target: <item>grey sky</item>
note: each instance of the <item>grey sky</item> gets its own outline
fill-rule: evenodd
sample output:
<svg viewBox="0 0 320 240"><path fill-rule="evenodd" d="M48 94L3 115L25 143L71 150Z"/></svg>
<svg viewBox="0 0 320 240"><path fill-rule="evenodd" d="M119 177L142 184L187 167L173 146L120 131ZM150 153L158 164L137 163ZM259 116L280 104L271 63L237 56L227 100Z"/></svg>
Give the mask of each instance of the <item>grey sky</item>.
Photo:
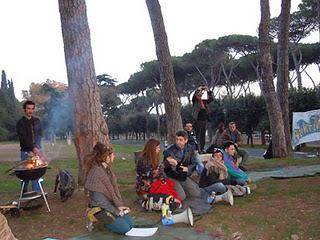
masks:
<svg viewBox="0 0 320 240"><path fill-rule="evenodd" d="M9 1L0 1L0 28L2 32L0 48L0 69L6 71L8 78L14 80L16 96L21 100L21 90L28 90L31 82L43 82L48 78L57 81L67 83L67 80L58 7L58 0L33 0L27 1L11 0ZM152 29L146 5L144 0L89 0L87 4L88 19L90 28L96 74L106 73L114 77L120 82L127 81L130 75L139 70L140 64L156 58ZM211 39L231 34L245 34L257 36L257 30L260 19L260 8L258 0L160 0L168 38L171 55L181 55L192 50L196 44L206 39ZM272 17L280 15L280 0L270 0L271 12ZM317 34L313 34L305 42L317 42ZM292 11L296 10L300 0L292 0Z"/></svg>

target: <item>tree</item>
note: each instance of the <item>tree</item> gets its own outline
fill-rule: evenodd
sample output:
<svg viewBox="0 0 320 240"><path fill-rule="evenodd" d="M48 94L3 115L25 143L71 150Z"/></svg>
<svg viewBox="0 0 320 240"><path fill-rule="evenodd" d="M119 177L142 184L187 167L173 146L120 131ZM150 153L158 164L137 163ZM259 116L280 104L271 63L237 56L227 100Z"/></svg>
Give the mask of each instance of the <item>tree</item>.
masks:
<svg viewBox="0 0 320 240"><path fill-rule="evenodd" d="M8 87L7 82L6 74L4 70L2 70L1 79L1 89L6 90L7 90Z"/></svg>
<svg viewBox="0 0 320 240"><path fill-rule="evenodd" d="M160 6L158 0L146 0L147 5L150 17L153 30L155 43L156 47L156 54L159 62L160 68L160 75L162 87L162 93L167 117L168 139L168 143L173 143L175 138L175 133L178 129L182 129L181 110L181 106L178 100L178 96L175 84L174 76L170 53L166 34Z"/></svg>
<svg viewBox="0 0 320 240"><path fill-rule="evenodd" d="M285 137L288 151L290 150L291 142L290 128L289 119L289 104L288 100L289 94L288 90L289 82L289 32L290 16L290 12L291 0L282 0L280 18L279 16L280 23L278 43L277 58L277 93L282 112L282 116L283 120Z"/></svg>
<svg viewBox="0 0 320 240"><path fill-rule="evenodd" d="M261 86L262 93L265 99L266 104L269 117L271 130L272 134L273 148L273 153L274 157L284 157L288 156L288 152L286 142L282 115L278 113L281 113L281 109L274 86L273 81L272 59L271 54L271 42L269 37L270 23L270 15L269 0L260 0L261 10L261 19L259 27L259 48L261 60L261 75L262 79Z"/></svg>
<svg viewBox="0 0 320 240"><path fill-rule="evenodd" d="M97 141L107 144L109 143L108 128L102 113L100 100L99 89L96 78L91 45L90 34L87 17L85 0L59 0L59 8L61 23L64 46L65 58L67 71L69 90L69 96L72 103L74 118L74 126L75 144L79 161L79 175L78 182L83 185L84 175L84 170L83 165L84 157L90 152Z"/></svg>

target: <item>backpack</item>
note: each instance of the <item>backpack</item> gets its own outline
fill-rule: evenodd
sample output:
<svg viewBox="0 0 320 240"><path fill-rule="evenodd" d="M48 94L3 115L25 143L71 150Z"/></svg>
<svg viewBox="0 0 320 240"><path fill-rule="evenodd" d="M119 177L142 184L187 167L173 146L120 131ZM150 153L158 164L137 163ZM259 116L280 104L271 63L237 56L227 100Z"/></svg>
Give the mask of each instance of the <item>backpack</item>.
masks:
<svg viewBox="0 0 320 240"><path fill-rule="evenodd" d="M267 149L264 153L263 155L264 159L269 159L273 158L273 154L272 150L273 152L272 147L272 141L271 139L269 145Z"/></svg>
<svg viewBox="0 0 320 240"><path fill-rule="evenodd" d="M75 188L75 181L72 175L66 170L60 170L56 177L55 186L54 192L56 192L58 187L58 189L60 193L60 198L62 202L64 202L72 195Z"/></svg>

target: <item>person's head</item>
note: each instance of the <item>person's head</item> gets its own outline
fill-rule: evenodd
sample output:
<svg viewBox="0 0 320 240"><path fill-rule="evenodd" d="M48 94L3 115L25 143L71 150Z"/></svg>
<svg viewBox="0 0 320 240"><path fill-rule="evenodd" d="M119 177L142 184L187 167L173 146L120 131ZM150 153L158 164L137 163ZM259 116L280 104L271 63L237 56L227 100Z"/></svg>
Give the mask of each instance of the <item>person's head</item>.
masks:
<svg viewBox="0 0 320 240"><path fill-rule="evenodd" d="M225 151L228 155L233 156L234 156L236 152L236 148L235 144L231 141L227 141L224 146Z"/></svg>
<svg viewBox="0 0 320 240"><path fill-rule="evenodd" d="M185 125L185 129L187 132L191 132L193 129L193 125L192 121L186 121Z"/></svg>
<svg viewBox="0 0 320 240"><path fill-rule="evenodd" d="M213 153L212 154L213 159L216 161L223 163L224 161L224 159L222 151L219 149L214 149Z"/></svg>
<svg viewBox="0 0 320 240"><path fill-rule="evenodd" d="M33 101L29 100L28 100L24 102L23 107L25 114L28 118L31 118L35 109L35 103Z"/></svg>
<svg viewBox="0 0 320 240"><path fill-rule="evenodd" d="M236 130L236 123L234 122L229 122L228 126L230 131L232 132Z"/></svg>
<svg viewBox="0 0 320 240"><path fill-rule="evenodd" d="M159 164L160 152L160 141L156 139L149 139L144 146L144 148L142 152L142 156L146 158L148 163L152 165L153 169L154 168Z"/></svg>
<svg viewBox="0 0 320 240"><path fill-rule="evenodd" d="M180 130L176 132L176 137L175 142L178 147L182 149L184 148L188 141L188 133L184 130Z"/></svg>
<svg viewBox="0 0 320 240"><path fill-rule="evenodd" d="M97 142L95 146L93 148L92 152L85 157L85 164L88 171L93 165L103 165L103 163L107 164L107 166L111 167L114 160L115 155L114 154L113 149L111 145L106 145L100 142Z"/></svg>
<svg viewBox="0 0 320 240"><path fill-rule="evenodd" d="M222 121L220 124L219 122L218 128L220 133L222 133L224 130L224 124Z"/></svg>

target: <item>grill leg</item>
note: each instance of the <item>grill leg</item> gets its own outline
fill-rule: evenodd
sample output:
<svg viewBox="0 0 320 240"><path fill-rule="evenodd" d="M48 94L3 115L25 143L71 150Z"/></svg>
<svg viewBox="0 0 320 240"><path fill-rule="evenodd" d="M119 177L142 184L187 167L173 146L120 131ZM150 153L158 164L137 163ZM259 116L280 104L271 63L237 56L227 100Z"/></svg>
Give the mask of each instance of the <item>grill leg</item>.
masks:
<svg viewBox="0 0 320 240"><path fill-rule="evenodd" d="M47 199L43 190L41 182L43 180L41 179L42 178L38 179L38 183L42 193L44 199L49 213L50 212L51 212Z"/></svg>
<svg viewBox="0 0 320 240"><path fill-rule="evenodd" d="M22 181L20 195L18 203L18 209L20 209L20 204L23 194L24 187L25 185L25 181Z"/></svg>

